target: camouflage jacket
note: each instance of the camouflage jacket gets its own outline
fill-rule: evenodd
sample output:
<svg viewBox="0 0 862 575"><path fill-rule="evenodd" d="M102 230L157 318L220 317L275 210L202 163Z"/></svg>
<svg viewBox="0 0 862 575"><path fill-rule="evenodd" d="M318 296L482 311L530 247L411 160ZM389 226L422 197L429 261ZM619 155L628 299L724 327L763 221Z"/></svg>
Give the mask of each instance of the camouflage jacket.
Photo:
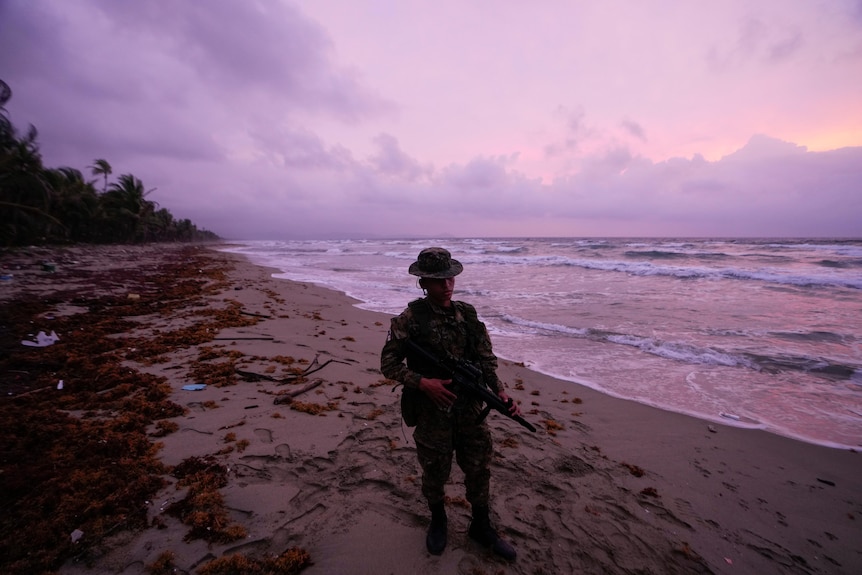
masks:
<svg viewBox="0 0 862 575"><path fill-rule="evenodd" d="M456 358L463 358L476 364L482 371L484 384L497 393L505 388L496 373L497 359L492 350L492 345L485 326L479 319L473 305L454 300L449 308L442 308L426 298L413 301L398 317L392 318L388 337L381 354L381 371L385 377L403 384L408 388L418 389L421 377L447 379L447 374L438 372L435 367L412 355L404 340L411 338L432 354L442 357L446 355Z"/></svg>

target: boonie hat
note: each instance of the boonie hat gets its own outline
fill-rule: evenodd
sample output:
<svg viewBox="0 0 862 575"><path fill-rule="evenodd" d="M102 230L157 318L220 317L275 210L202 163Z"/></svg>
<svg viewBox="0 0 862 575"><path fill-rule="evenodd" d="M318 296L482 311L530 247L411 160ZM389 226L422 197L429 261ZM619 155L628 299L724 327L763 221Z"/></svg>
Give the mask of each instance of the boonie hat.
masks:
<svg viewBox="0 0 862 575"><path fill-rule="evenodd" d="M453 277L459 274L463 271L463 265L456 260L452 259L449 251L440 247L430 247L422 250L419 255L416 262L411 264L408 271L410 274L424 278L431 278L440 279Z"/></svg>

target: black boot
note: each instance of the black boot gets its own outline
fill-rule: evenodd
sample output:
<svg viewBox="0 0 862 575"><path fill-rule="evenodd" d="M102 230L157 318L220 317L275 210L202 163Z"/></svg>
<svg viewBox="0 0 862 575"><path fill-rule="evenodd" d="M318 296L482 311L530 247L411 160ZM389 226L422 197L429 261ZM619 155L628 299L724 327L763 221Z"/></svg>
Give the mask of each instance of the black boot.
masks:
<svg viewBox="0 0 862 575"><path fill-rule="evenodd" d="M480 544L491 549L497 555L507 560L512 561L516 559L517 554L514 548L507 542L498 536L498 535L491 525L490 521L488 508L483 506L473 506L473 515L468 534L474 540Z"/></svg>
<svg viewBox="0 0 862 575"><path fill-rule="evenodd" d="M440 555L445 548L447 541L447 519L443 501L429 506L432 514L431 521L426 538L426 545L428 552L434 555Z"/></svg>

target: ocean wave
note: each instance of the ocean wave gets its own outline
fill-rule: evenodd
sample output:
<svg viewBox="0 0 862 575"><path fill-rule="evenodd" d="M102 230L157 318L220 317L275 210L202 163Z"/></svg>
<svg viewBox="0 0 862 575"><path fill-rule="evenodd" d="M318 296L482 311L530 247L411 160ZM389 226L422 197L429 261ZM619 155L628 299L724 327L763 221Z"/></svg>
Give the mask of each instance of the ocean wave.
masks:
<svg viewBox="0 0 862 575"><path fill-rule="evenodd" d="M756 368L746 357L708 348L704 348L685 343L671 342L666 342L652 338L629 334L615 333L593 328L578 328L557 324L532 321L505 314L500 318L511 324L543 331L552 334L582 337L595 341L601 341L638 348L642 351L665 358L688 363L729 366L734 367L739 366Z"/></svg>
<svg viewBox="0 0 862 575"><path fill-rule="evenodd" d="M813 331L809 332L805 331L774 331L769 333L770 336L792 341L812 342L817 343L823 342L827 343L850 344L856 341L852 335L845 335L827 331Z"/></svg>
<svg viewBox="0 0 862 575"><path fill-rule="evenodd" d="M624 256L632 258L666 259L677 259L681 258L688 259L689 255L685 253L659 250L648 250L644 251L631 250L624 252Z"/></svg>
<svg viewBox="0 0 862 575"><path fill-rule="evenodd" d="M515 325L544 331L562 334L583 336L588 335L589 331L588 329L573 328L563 325L540 322L529 320L508 314L503 314L499 317L504 322Z"/></svg>
<svg viewBox="0 0 862 575"><path fill-rule="evenodd" d="M821 357L796 356L780 354L770 355L759 354L743 351L729 351L714 347L700 346L684 342L666 341L651 337L632 334L616 333L594 328L578 328L552 323L532 321L503 313L501 319L510 324L528 328L552 335L563 335L571 337L577 337L631 347L652 355L688 364L745 368L760 372L773 373L792 371L804 372L829 379L847 380L856 381L860 376L860 366ZM830 338L824 334L812 334L812 337ZM836 339L841 337L833 334Z"/></svg>
<svg viewBox="0 0 862 575"><path fill-rule="evenodd" d="M740 268L715 268L700 266L673 266L656 264L648 261L636 262L609 260L578 259L559 255L512 257L498 256L471 257L470 264L475 265L510 265L514 264L535 267L567 266L600 271L614 271L636 276L664 276L685 279L722 279L753 280L802 287L836 287L862 289L862 276L849 276L797 273L780 270L752 270Z"/></svg>
<svg viewBox="0 0 862 575"><path fill-rule="evenodd" d="M842 242L836 242L814 243L809 242L791 243L777 243L763 244L767 247L775 249L801 250L816 251L827 251L843 257L847 257L862 258L862 244L857 240L848 240L846 243Z"/></svg>
<svg viewBox="0 0 862 575"><path fill-rule="evenodd" d="M668 359L694 364L717 365L721 366L754 368L755 366L744 357L730 353L710 348L705 348L681 342L666 342L652 338L632 335L617 334L605 336L605 340L614 343L635 347L647 353Z"/></svg>
<svg viewBox="0 0 862 575"><path fill-rule="evenodd" d="M702 278L707 279L720 279L753 280L802 287L836 287L862 289L862 277L853 277L792 273L779 270L750 270L739 268L711 268L695 266L687 267L659 265L648 262L628 262L607 260L603 261L581 260L565 258L555 260L546 260L547 265L564 265L602 271L615 271L637 276L665 276L686 279Z"/></svg>
<svg viewBox="0 0 862 575"><path fill-rule="evenodd" d="M777 373L791 371L803 372L835 380L855 380L860 372L859 366L848 365L847 363L834 361L825 358L817 357L782 355L771 356L755 354L746 354L760 370L769 373Z"/></svg>

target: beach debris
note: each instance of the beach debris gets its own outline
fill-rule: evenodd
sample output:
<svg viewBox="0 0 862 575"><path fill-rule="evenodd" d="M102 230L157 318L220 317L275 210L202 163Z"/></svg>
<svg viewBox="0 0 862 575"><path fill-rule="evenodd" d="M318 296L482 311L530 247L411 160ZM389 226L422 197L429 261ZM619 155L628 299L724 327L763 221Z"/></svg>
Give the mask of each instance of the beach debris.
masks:
<svg viewBox="0 0 862 575"><path fill-rule="evenodd" d="M140 294L134 293L130 293L127 295L127 299L135 301L140 299L141 298Z"/></svg>
<svg viewBox="0 0 862 575"><path fill-rule="evenodd" d="M57 390L62 390L64 387L64 381L60 379L57 385Z"/></svg>
<svg viewBox="0 0 862 575"><path fill-rule="evenodd" d="M565 429L563 425L553 419L549 418L542 421L545 424L547 433L552 436L556 436L558 431Z"/></svg>
<svg viewBox="0 0 862 575"><path fill-rule="evenodd" d="M84 532L79 529L76 529L70 534L72 543L76 543L83 537L84 533Z"/></svg>
<svg viewBox="0 0 862 575"><path fill-rule="evenodd" d="M739 415L723 412L721 412L718 414L722 417L733 420L738 421L741 419Z"/></svg>
<svg viewBox="0 0 862 575"><path fill-rule="evenodd" d="M177 573L178 571L174 563L176 558L175 554L170 551L164 551L159 556L154 563L145 565L146 572L153 575L163 575Z"/></svg>
<svg viewBox="0 0 862 575"><path fill-rule="evenodd" d="M247 535L246 529L237 523L232 523L220 489L228 485L227 468L212 456L198 457L193 456L184 460L173 469L172 475L178 479L177 489L188 487L185 497L181 500L173 502L164 512L179 519L191 529L182 539L187 542L200 538L211 543L228 543L242 539Z"/></svg>
<svg viewBox="0 0 862 575"><path fill-rule="evenodd" d="M339 405L338 401L330 401L325 405L314 403L308 403L297 401L292 401L290 404L290 409L312 415L324 416L326 411L333 411L338 409Z"/></svg>
<svg viewBox="0 0 862 575"><path fill-rule="evenodd" d="M190 384L182 387L182 390L189 391L197 391L205 389L208 386L205 384Z"/></svg>
<svg viewBox="0 0 862 575"><path fill-rule="evenodd" d="M37 335L35 341L25 340L21 341L22 345L33 347L46 347L52 345L61 338L52 330L50 334L46 335L44 331L40 331Z"/></svg>
<svg viewBox="0 0 862 575"><path fill-rule="evenodd" d="M315 388L322 384L324 380L322 379L316 379L299 389L279 394L274 401L275 405L288 403L292 403L293 398L305 392Z"/></svg>
<svg viewBox="0 0 862 575"><path fill-rule="evenodd" d="M268 375L236 369L236 373L242 377L252 382L261 380L272 381L281 384L293 383L305 377L322 369L330 363L340 363L348 365L350 363L333 359L328 360L322 364L318 364L318 355L312 361L302 372L291 374L281 379Z"/></svg>
<svg viewBox="0 0 862 575"><path fill-rule="evenodd" d="M824 484L835 487L835 483L832 481L826 479L818 478L817 477L817 481Z"/></svg>
<svg viewBox="0 0 862 575"><path fill-rule="evenodd" d="M5 281L10 281L14 278L13 274L3 274L1 275L0 276L0 280Z"/></svg>
<svg viewBox="0 0 862 575"><path fill-rule="evenodd" d="M302 548L294 547L275 557L253 558L240 553L229 555L214 559L199 569L200 575L226 575L236 573L241 573L251 575L262 575L266 574L279 575L294 575L299 573L306 567L312 564L310 554Z"/></svg>
<svg viewBox="0 0 862 575"><path fill-rule="evenodd" d="M179 430L179 426L175 421L162 420L156 421L154 433L149 434L153 437L164 437L170 434Z"/></svg>
<svg viewBox="0 0 862 575"><path fill-rule="evenodd" d="M213 261L207 283L189 278L188 261L180 260L173 254L150 264L143 260L129 269L87 274L86 284L76 290L72 284L58 286L74 305L75 313L57 313L58 300L37 290L25 290L4 302L2 326L7 345L0 357L3 400L0 410L4 433L3 455L15 464L2 466L3 486L0 490L4 513L0 514L0 573L49 573L67 561L97 556L107 537L119 530L138 532L150 524L143 501L154 499L165 485L166 466L159 460L157 442L152 435L154 421L182 415L186 409L170 400L179 386L126 362L125 349L136 348L135 359L148 365L171 351L209 342L221 329L253 325L255 319L241 316L230 301L224 307L201 305L205 297L224 289L224 264ZM64 334L62 343L34 351L30 346L14 343L23 339L34 340L39 328L50 334L52 329L43 327L46 313L55 315L53 329ZM195 311L189 326L153 334L155 317L174 318L178 309ZM139 315L138 303L125 300L128 292L160 295L152 321ZM177 247L176 254L194 253L210 262L209 248ZM73 393L53 393L60 378L73 377ZM74 545L69 538L76 527L84 534ZM209 379L189 378L186 383L204 381L213 386ZM21 565L21 570L9 570L9 565Z"/></svg>
<svg viewBox="0 0 862 575"><path fill-rule="evenodd" d="M707 428L709 432L713 433L717 433L717 429L712 425L708 425Z"/></svg>
<svg viewBox="0 0 862 575"><path fill-rule="evenodd" d="M243 315L247 315L249 316L267 319L271 319L271 317L272 316L255 313L243 311L239 312Z"/></svg>

